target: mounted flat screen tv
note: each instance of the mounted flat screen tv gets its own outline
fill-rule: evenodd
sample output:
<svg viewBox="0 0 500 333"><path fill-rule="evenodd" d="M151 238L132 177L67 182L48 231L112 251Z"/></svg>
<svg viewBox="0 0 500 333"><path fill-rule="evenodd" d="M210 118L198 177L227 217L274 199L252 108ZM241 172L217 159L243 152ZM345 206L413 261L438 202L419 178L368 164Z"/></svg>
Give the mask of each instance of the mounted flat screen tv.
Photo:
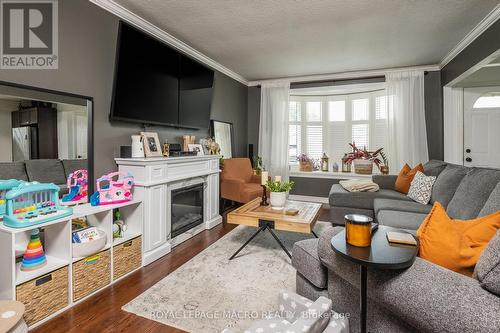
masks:
<svg viewBox="0 0 500 333"><path fill-rule="evenodd" d="M147 125L159 125L190 128L208 128L209 124L213 87L214 71L173 49L160 41L148 35L125 23L120 22L118 35L112 105L109 119L141 123Z"/></svg>

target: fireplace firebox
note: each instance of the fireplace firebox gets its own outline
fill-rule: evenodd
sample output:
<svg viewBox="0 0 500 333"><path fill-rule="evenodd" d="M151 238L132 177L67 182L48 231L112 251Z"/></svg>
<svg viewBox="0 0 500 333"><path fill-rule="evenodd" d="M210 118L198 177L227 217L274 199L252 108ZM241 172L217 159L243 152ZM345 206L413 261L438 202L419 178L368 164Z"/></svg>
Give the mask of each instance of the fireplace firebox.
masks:
<svg viewBox="0 0 500 333"><path fill-rule="evenodd" d="M173 238L193 228L194 227L203 223L204 218L203 214L204 210L204 187L202 183L173 190L171 192L171 224L172 228L171 235Z"/></svg>

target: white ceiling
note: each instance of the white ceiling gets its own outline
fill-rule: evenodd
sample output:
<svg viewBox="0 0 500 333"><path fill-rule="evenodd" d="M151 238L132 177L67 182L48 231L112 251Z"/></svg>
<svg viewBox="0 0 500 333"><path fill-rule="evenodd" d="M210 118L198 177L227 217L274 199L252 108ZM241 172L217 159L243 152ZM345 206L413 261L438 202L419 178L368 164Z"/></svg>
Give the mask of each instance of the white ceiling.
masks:
<svg viewBox="0 0 500 333"><path fill-rule="evenodd" d="M498 4L498 0L258 0L251 1L244 0L114 0L119 4L228 68L249 80L263 79L409 66L436 64L455 46Z"/></svg>

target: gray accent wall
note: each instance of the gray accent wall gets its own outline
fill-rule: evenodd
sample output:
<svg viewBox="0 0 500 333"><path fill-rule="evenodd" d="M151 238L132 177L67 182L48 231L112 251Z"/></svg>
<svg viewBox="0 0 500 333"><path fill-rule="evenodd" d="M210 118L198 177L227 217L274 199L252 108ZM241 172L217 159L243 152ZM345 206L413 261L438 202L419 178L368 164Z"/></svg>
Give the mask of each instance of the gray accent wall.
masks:
<svg viewBox="0 0 500 333"><path fill-rule="evenodd" d="M442 87L446 85L469 69L495 52L500 48L500 20L498 20L486 30L480 35L441 70L441 79Z"/></svg>
<svg viewBox="0 0 500 333"><path fill-rule="evenodd" d="M118 22L118 18L85 0L74 0L70 1L59 1L59 70L0 70L0 80L10 82L94 97L94 168L96 177L116 169L113 158L118 156L119 145L130 145L130 135L143 130L139 125L123 123L111 123L108 119L111 101ZM235 137L235 156L242 156L246 155L247 138L247 87L216 71L212 107L212 118L233 122ZM161 127L152 127L147 130L158 132L161 140L167 139L171 142L177 141L182 134L195 135L197 139L208 136L208 130L190 131Z"/></svg>
<svg viewBox="0 0 500 333"><path fill-rule="evenodd" d="M424 78L425 111L427 136L429 155L429 159L442 160L444 159L444 149L443 108L441 82L441 76L439 71L433 71L427 73Z"/></svg>
<svg viewBox="0 0 500 333"><path fill-rule="evenodd" d="M248 87L248 143L254 145L254 155L257 155L258 149L259 130L260 114L260 100L261 96L260 87L254 87Z"/></svg>

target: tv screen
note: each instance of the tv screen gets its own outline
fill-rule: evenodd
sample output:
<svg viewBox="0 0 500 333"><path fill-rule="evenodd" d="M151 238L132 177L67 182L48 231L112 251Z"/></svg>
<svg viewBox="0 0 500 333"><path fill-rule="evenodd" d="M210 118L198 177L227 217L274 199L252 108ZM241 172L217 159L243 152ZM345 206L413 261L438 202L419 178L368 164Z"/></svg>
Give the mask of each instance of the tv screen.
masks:
<svg viewBox="0 0 500 333"><path fill-rule="evenodd" d="M149 124L195 128L207 128L209 124L213 82L213 71L173 49L156 39L120 21L118 38L113 95L110 118L114 120L128 121Z"/></svg>

